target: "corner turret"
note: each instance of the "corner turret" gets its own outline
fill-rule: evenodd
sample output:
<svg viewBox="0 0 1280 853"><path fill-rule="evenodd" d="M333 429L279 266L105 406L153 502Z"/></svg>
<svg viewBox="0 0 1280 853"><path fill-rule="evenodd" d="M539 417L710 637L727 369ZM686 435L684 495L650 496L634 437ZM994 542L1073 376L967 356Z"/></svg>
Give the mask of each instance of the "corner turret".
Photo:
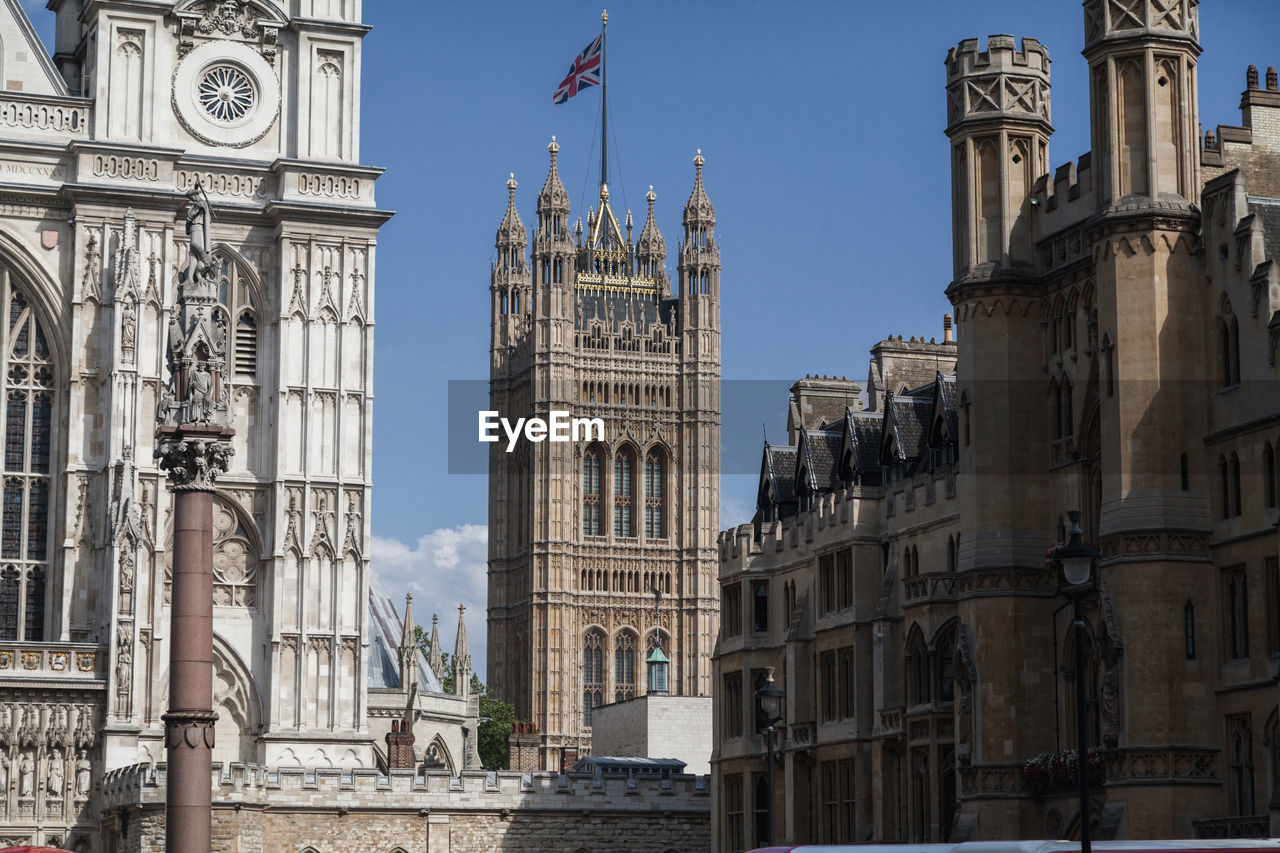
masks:
<svg viewBox="0 0 1280 853"><path fill-rule="evenodd" d="M1034 259L1031 193L1035 179L1047 172L1050 119L1050 59L1047 49L1036 39L1024 38L1018 51L1013 35L995 34L987 38L987 50L981 52L978 39L967 39L949 51L946 59L948 111L947 133L952 143L954 281L987 280L1034 272Z"/></svg>
<svg viewBox="0 0 1280 853"><path fill-rule="evenodd" d="M1198 0L1168 0L1162 3L1120 4L1103 0L1086 0L1084 7L1086 45L1083 53L1089 64L1091 113L1093 120L1092 164L1100 179L1100 198L1105 210L1125 217L1159 203L1160 210L1189 210L1200 192L1196 65L1201 50L1198 41Z"/></svg>
<svg viewBox="0 0 1280 853"><path fill-rule="evenodd" d="M719 258L719 245L715 238L715 210L705 190L703 179L704 158L699 148L693 162L695 166L695 184L683 213L684 237L679 247L680 269L680 294L682 301L694 296L707 296L718 300L720 267Z"/></svg>
<svg viewBox="0 0 1280 853"><path fill-rule="evenodd" d="M539 241L566 239L568 235L569 197L558 173L557 156L560 148L554 135L548 146L550 158L549 172L537 201L538 225L537 237Z"/></svg>

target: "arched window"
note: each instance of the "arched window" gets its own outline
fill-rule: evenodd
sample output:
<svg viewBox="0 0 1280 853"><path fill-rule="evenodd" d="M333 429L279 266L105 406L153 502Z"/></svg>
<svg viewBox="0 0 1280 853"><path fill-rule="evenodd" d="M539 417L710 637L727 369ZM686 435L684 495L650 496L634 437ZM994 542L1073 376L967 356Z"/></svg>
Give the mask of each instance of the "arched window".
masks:
<svg viewBox="0 0 1280 853"><path fill-rule="evenodd" d="M1050 392L1053 409L1054 427L1054 439L1060 439L1063 437L1062 429L1063 417L1063 402L1061 389L1055 378L1050 385Z"/></svg>
<svg viewBox="0 0 1280 853"><path fill-rule="evenodd" d="M1067 437L1072 436L1074 432L1073 386L1069 377L1064 376L1062 387L1062 412L1063 422L1061 428L1061 435Z"/></svg>
<svg viewBox="0 0 1280 853"><path fill-rule="evenodd" d="M1266 508L1271 509L1277 507L1277 475L1275 463L1275 453L1269 441L1264 448L1263 467L1264 490L1266 501Z"/></svg>
<svg viewBox="0 0 1280 853"><path fill-rule="evenodd" d="M1100 664L1090 629L1086 626L1085 647L1085 673L1086 715L1089 743L1096 746L1100 743L1100 709L1099 698ZM1068 739L1066 744L1070 748L1078 745L1075 677L1077 677L1076 666L1075 643L1078 639L1077 631L1072 629L1064 646L1061 670L1065 684L1062 695L1068 698L1064 706L1066 718Z"/></svg>
<svg viewBox="0 0 1280 853"><path fill-rule="evenodd" d="M650 539L663 539L667 537L665 521L665 454L660 450L655 448L646 453L645 470L645 538Z"/></svg>
<svg viewBox="0 0 1280 853"><path fill-rule="evenodd" d="M228 366L235 376L252 379L256 376L258 343L257 309L253 286L249 277L237 263L224 256L219 255L218 299L225 313L221 315L224 323L228 317L235 317L232 333L233 340L227 342L231 353Z"/></svg>
<svg viewBox="0 0 1280 853"><path fill-rule="evenodd" d="M1218 465L1220 477L1220 495L1222 519L1226 520L1231 517L1231 503L1230 472L1225 458L1220 456Z"/></svg>
<svg viewBox="0 0 1280 853"><path fill-rule="evenodd" d="M929 659L927 646L918 626L912 628L907 646L905 658L906 668L907 703L911 705L927 704L931 701Z"/></svg>
<svg viewBox="0 0 1280 853"><path fill-rule="evenodd" d="M48 562L48 523L51 481L51 448L53 444L53 395L54 369L47 339L25 295L15 288L6 270L1 277L8 321L0 329L0 351L3 355L6 398L3 429L5 438L3 504L0 523L0 639L37 641L45 639L45 592Z"/></svg>
<svg viewBox="0 0 1280 853"><path fill-rule="evenodd" d="M585 452L583 458L583 498L582 515L584 536L602 536L601 499L601 473L603 454L598 445L591 445Z"/></svg>
<svg viewBox="0 0 1280 853"><path fill-rule="evenodd" d="M1192 659L1196 658L1195 637L1194 610L1193 603L1189 600L1184 604L1184 635L1185 655L1186 659Z"/></svg>
<svg viewBox="0 0 1280 853"><path fill-rule="evenodd" d="M949 536L947 547L947 571L954 573L956 570L956 559L955 542L954 537Z"/></svg>
<svg viewBox="0 0 1280 853"><path fill-rule="evenodd" d="M935 665L938 701L944 703L954 701L954 689L956 674L955 659L956 635L956 628L953 624L945 628L935 640L935 653L934 657Z"/></svg>
<svg viewBox="0 0 1280 853"><path fill-rule="evenodd" d="M1230 459L1231 498L1232 500L1231 509L1234 516L1238 517L1242 515L1241 484L1240 475L1240 466L1238 456L1233 452Z"/></svg>
<svg viewBox="0 0 1280 853"><path fill-rule="evenodd" d="M613 495L614 503L614 536L622 538L630 538L636 535L633 511L635 458L630 448L625 447L620 450L615 458Z"/></svg>
<svg viewBox="0 0 1280 853"><path fill-rule="evenodd" d="M615 639L615 700L620 702L633 697L635 693L636 637L629 631L621 631Z"/></svg>
<svg viewBox="0 0 1280 853"><path fill-rule="evenodd" d="M1187 453L1182 453L1180 459L1180 479L1181 489L1185 491L1189 490L1189 462Z"/></svg>
<svg viewBox="0 0 1280 853"><path fill-rule="evenodd" d="M605 639L603 632L597 629L591 629L585 635L583 645L583 726L591 726L592 710L603 703L604 683L604 671L603 667Z"/></svg>

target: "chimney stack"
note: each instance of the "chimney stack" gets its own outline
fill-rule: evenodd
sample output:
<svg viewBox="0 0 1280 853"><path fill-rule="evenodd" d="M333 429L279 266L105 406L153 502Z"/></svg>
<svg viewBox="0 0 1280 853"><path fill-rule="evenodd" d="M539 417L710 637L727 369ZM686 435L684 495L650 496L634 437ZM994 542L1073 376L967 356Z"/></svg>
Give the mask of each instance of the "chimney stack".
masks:
<svg viewBox="0 0 1280 853"><path fill-rule="evenodd" d="M954 343L953 328L953 318L951 314L944 314L943 320L944 336L944 343Z"/></svg>

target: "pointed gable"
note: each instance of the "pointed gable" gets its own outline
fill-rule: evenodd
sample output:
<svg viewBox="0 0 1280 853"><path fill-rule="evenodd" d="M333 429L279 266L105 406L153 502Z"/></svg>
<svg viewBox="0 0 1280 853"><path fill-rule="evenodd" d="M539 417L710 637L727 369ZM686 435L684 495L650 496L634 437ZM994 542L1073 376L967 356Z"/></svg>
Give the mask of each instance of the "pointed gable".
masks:
<svg viewBox="0 0 1280 853"><path fill-rule="evenodd" d="M794 479L795 473L796 447L771 445L766 442L763 452L760 478L757 493L757 514L763 519L781 519L794 514L797 504Z"/></svg>
<svg viewBox="0 0 1280 853"><path fill-rule="evenodd" d="M5 0L0 5L0 85L6 90L42 95L68 95L68 89L18 0Z"/></svg>

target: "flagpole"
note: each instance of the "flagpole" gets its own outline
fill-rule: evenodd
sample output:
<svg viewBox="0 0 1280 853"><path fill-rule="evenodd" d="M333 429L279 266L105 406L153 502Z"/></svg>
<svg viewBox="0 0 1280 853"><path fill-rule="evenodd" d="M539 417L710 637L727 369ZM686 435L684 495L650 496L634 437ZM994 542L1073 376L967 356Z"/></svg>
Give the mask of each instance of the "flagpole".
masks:
<svg viewBox="0 0 1280 853"><path fill-rule="evenodd" d="M602 12L602 44L601 61L602 83L602 121L601 144L601 188L607 184L607 134L608 130L607 109L607 25L608 18L607 10Z"/></svg>

